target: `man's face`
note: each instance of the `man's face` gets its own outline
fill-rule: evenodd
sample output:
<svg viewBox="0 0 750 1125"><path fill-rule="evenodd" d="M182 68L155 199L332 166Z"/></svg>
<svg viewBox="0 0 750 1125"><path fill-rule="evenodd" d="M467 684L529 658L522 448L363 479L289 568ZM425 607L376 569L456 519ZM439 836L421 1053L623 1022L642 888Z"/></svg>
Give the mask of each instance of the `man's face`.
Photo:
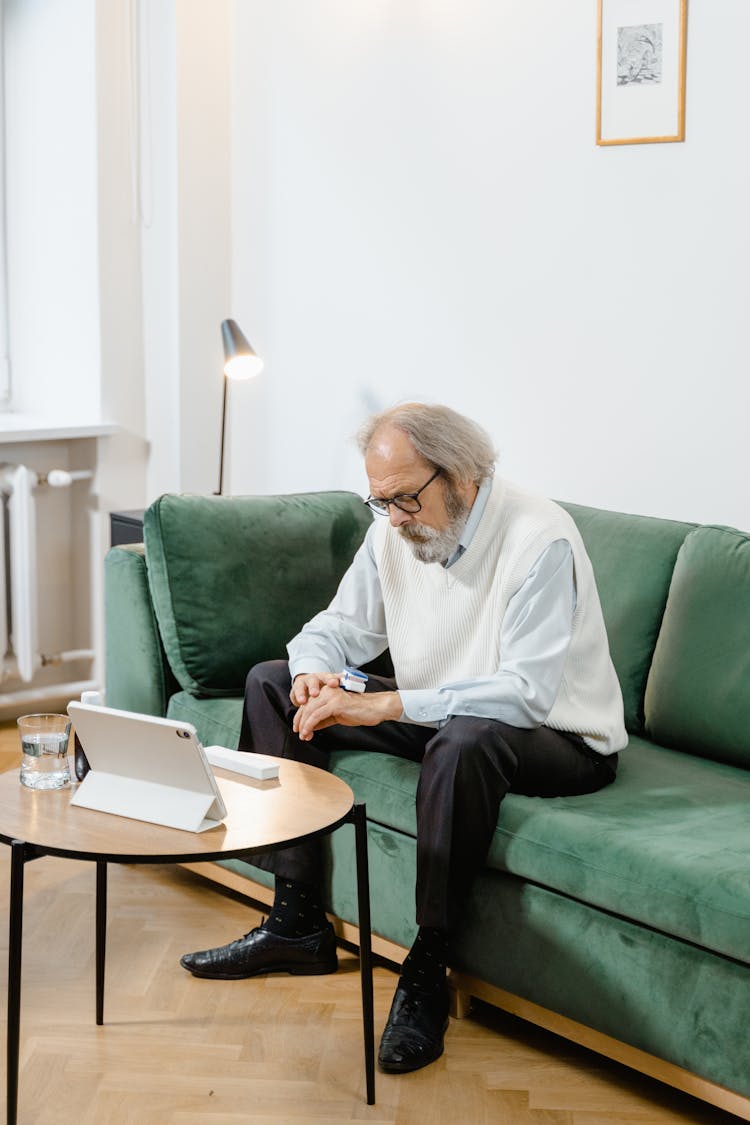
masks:
<svg viewBox="0 0 750 1125"><path fill-rule="evenodd" d="M404 512L394 505L389 506L389 521L407 542L418 560L426 563L442 562L452 554L456 547L476 492L475 486L453 489L440 475L419 494L421 510L415 513ZM417 456L409 439L402 431L388 427L376 434L364 461L372 497L390 498L419 491L434 473L434 467Z"/></svg>

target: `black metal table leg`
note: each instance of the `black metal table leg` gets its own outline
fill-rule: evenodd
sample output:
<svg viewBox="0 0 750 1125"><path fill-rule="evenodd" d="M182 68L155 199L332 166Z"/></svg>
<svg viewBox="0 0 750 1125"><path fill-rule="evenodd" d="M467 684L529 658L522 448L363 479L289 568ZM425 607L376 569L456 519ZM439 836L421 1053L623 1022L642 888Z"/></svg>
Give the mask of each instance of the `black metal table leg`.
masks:
<svg viewBox="0 0 750 1125"><path fill-rule="evenodd" d="M364 803L356 803L352 811L352 818L355 828L360 954L360 963L366 1081L367 1105L375 1104L374 1027L374 1016L369 879L366 814L366 807Z"/></svg>
<svg viewBox="0 0 750 1125"><path fill-rule="evenodd" d="M103 1023L104 989L106 938L107 892L107 865L106 861L97 860L96 898L96 1024L100 1027Z"/></svg>
<svg viewBox="0 0 750 1125"><path fill-rule="evenodd" d="M15 839L11 845L11 881L10 886L7 1032L7 1125L15 1125L17 1118L20 1018L21 976L22 966L23 891L24 881L24 867L27 857L26 844Z"/></svg>

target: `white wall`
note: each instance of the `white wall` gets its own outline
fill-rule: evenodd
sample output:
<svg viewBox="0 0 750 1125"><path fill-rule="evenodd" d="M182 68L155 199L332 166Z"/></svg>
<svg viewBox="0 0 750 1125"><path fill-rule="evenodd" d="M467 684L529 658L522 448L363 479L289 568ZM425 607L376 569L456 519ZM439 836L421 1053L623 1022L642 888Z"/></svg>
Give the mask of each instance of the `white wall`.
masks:
<svg viewBox="0 0 750 1125"><path fill-rule="evenodd" d="M552 495L618 508L750 526L744 483L744 431L750 397L743 314L748 306L748 166L741 45L750 31L750 6L743 0L692 1L689 24L687 142L599 149L594 144L595 6L524 0L297 2L165 0L113 6L105 0L8 0L12 341L19 407L117 421L124 430L98 461L102 507L139 507L164 490L212 491L216 483L221 392L219 321L234 315L267 364L260 380L232 388L229 487L234 492L366 486L350 436L368 410L411 395L445 401L483 420L497 440L506 473ZM128 11L141 17L139 73L133 70ZM133 196L135 158L140 161L140 214Z"/></svg>
<svg viewBox="0 0 750 1125"><path fill-rule="evenodd" d="M217 485L222 378L220 321L231 314L231 0L128 0L114 5L110 0L6 0L10 329L13 370L13 410L36 415L51 424L64 420L116 422L121 432L100 449L97 484L103 509L140 507L166 490L209 491Z"/></svg>
<svg viewBox="0 0 750 1125"><path fill-rule="evenodd" d="M145 503L166 491L211 492L217 487L222 380L220 322L231 314L231 0L160 0L159 4L140 0L139 11L139 87L138 160L146 412L150 451Z"/></svg>
<svg viewBox="0 0 750 1125"><path fill-rule="evenodd" d="M99 149L102 295L111 297L111 345L102 368L102 382L109 387L108 414L142 442L131 441L132 460L144 470L136 507L145 506L164 491L210 492L217 485L222 378L219 322L230 314L231 292L230 82L231 0L140 0L118 5L98 0L100 87Z"/></svg>
<svg viewBox="0 0 750 1125"><path fill-rule="evenodd" d="M267 362L260 382L235 400L235 429L245 440L233 453L233 492L367 486L348 436L371 407L412 396L446 402L484 422L501 448L501 467L509 476L554 496L617 509L750 527L745 448L750 396L747 332L750 186L743 45L750 35L750 6L743 0L693 1L688 28L687 142L598 149L594 142L596 5L533 0L477 0L461 3L318 0L313 4L243 0L235 5L233 184L234 309L244 329Z"/></svg>

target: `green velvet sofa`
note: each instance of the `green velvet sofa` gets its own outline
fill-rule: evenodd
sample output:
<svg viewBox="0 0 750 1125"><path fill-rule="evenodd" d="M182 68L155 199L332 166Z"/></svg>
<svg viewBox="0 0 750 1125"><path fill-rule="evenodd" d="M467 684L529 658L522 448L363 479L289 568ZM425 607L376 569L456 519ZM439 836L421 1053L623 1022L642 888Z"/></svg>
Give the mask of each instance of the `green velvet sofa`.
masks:
<svg viewBox="0 0 750 1125"><path fill-rule="evenodd" d="M616 784L595 795L547 800L511 796L504 802L485 870L475 885L451 970L459 994L477 995L750 1120L750 686L750 537L728 527L692 525L565 504L581 531L595 570L614 662L622 687L629 738ZM348 492L269 497L163 496L145 512L144 546L112 548L105 563L107 701L110 706L191 721L206 744L237 745L245 672L259 660L286 656L285 643L331 596L372 518L359 498ZM415 801L418 767L410 762L352 751L337 753L332 767L367 804L375 947L393 958L410 945L414 935ZM330 839L329 907L343 936L356 935L356 888L352 842L345 831ZM268 902L268 875L235 860L224 867L205 865L217 880Z"/></svg>

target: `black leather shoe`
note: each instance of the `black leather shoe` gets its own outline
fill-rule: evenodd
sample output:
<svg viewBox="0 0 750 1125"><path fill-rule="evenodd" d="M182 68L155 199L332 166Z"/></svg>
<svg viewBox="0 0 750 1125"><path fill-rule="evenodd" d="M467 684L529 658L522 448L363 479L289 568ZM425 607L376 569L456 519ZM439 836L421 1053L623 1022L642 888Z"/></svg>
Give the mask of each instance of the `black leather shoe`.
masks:
<svg viewBox="0 0 750 1125"><path fill-rule="evenodd" d="M271 972L286 972L296 975L321 975L335 972L338 966L334 932L330 924L322 930L300 938L284 937L266 929L261 925L240 938L224 946L184 955L179 963L195 976L216 979L243 979Z"/></svg>
<svg viewBox="0 0 750 1125"><path fill-rule="evenodd" d="M444 1034L449 1024L448 1014L449 1006L447 983L427 992L414 985L400 981L394 997L389 1016L381 1041L378 1059L381 1070L394 1073L402 1073L418 1069L434 1061L442 1055Z"/></svg>

